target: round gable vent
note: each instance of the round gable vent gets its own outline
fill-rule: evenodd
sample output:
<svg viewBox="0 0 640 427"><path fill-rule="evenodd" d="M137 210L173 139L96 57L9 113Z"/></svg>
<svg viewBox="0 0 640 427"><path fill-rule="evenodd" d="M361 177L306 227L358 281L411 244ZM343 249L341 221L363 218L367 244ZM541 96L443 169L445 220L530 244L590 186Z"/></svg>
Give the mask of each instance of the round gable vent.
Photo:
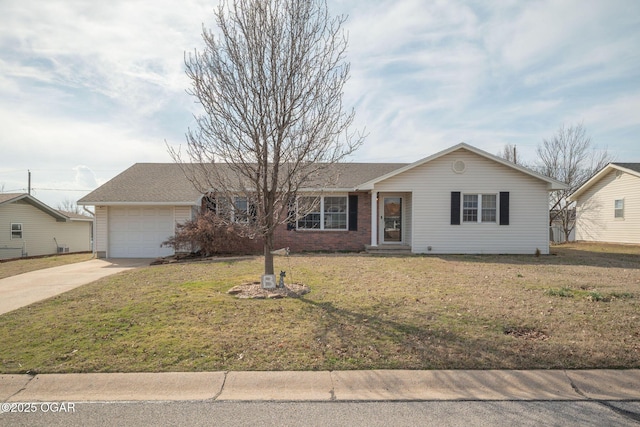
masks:
<svg viewBox="0 0 640 427"><path fill-rule="evenodd" d="M454 172L459 174L464 173L466 169L466 165L464 161L460 160L455 160L452 165L452 168Z"/></svg>

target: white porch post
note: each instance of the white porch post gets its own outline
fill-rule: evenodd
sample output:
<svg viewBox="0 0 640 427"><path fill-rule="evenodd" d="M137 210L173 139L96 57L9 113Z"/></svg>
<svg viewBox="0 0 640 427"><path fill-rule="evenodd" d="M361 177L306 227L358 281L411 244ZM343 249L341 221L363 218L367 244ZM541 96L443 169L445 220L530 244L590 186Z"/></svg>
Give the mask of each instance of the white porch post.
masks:
<svg viewBox="0 0 640 427"><path fill-rule="evenodd" d="M378 231L377 228L378 224L377 215L378 217L377 208L377 192L372 190L371 195L371 246L377 246L377 235Z"/></svg>

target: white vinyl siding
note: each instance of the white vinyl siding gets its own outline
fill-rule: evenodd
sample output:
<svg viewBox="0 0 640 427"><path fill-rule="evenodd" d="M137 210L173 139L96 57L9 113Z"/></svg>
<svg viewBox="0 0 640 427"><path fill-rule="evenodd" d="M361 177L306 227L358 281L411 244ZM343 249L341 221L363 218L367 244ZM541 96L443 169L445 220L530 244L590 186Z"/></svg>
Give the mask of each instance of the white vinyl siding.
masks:
<svg viewBox="0 0 640 427"><path fill-rule="evenodd" d="M549 252L548 212L549 198L546 182L466 150L460 149L376 184L374 190L380 194L406 192L411 193L411 248L414 253L509 253L534 254L537 248L545 255ZM460 192L464 194L498 194L502 192L510 192L509 225L500 225L496 222L488 222L481 227L450 224L451 192ZM452 167L454 161L463 161L465 165L464 173L456 173Z"/></svg>
<svg viewBox="0 0 640 427"><path fill-rule="evenodd" d="M640 244L640 177L626 173L622 173L616 176L616 171L612 170L595 183L580 196L577 202L576 240L585 241L595 241L617 243ZM623 200L623 217L616 217L616 200Z"/></svg>
<svg viewBox="0 0 640 427"><path fill-rule="evenodd" d="M107 256L108 246L108 208L104 206L95 206L95 213L94 236L94 251L98 257L103 258Z"/></svg>
<svg viewBox="0 0 640 427"><path fill-rule="evenodd" d="M175 223L177 224L182 223L193 218L193 210L191 206L175 206L174 210L175 214Z"/></svg>
<svg viewBox="0 0 640 427"><path fill-rule="evenodd" d="M55 218L25 201L21 200L16 202L5 204L0 207L0 224L6 224L5 229L0 235L0 248L6 248L0 250L0 258L8 258L19 257L24 255L31 256L48 255L57 253L56 239L59 245L68 247L70 252L82 252L91 250L91 221L78 221L58 222ZM22 224L22 238L12 238L10 224Z"/></svg>

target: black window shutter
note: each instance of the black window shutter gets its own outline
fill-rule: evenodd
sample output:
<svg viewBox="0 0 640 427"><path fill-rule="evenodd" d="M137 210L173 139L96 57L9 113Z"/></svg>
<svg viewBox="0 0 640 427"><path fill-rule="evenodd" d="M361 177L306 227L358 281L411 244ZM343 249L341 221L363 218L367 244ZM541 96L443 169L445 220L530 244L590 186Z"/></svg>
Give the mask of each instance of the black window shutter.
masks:
<svg viewBox="0 0 640 427"><path fill-rule="evenodd" d="M358 207L358 195L348 195L348 231L357 231Z"/></svg>
<svg viewBox="0 0 640 427"><path fill-rule="evenodd" d="M500 192L500 225L509 225L509 192Z"/></svg>
<svg viewBox="0 0 640 427"><path fill-rule="evenodd" d="M248 207L248 214L250 221L255 222L257 219L257 210L255 204L250 203Z"/></svg>
<svg viewBox="0 0 640 427"><path fill-rule="evenodd" d="M202 207L203 211L212 211L213 213L217 213L217 201L215 197L210 193L203 197Z"/></svg>
<svg viewBox="0 0 640 427"><path fill-rule="evenodd" d="M460 206L461 198L461 192L451 192L451 225L460 225L461 217L460 209L461 205Z"/></svg>

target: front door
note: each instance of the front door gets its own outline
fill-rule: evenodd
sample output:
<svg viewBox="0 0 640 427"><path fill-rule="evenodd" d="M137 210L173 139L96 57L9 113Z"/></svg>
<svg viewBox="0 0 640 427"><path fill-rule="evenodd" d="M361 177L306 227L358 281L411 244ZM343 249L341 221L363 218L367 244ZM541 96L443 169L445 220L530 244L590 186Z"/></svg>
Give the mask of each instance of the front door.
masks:
<svg viewBox="0 0 640 427"><path fill-rule="evenodd" d="M395 196L393 197L383 197L382 234L382 239L383 243L402 243L402 197Z"/></svg>

